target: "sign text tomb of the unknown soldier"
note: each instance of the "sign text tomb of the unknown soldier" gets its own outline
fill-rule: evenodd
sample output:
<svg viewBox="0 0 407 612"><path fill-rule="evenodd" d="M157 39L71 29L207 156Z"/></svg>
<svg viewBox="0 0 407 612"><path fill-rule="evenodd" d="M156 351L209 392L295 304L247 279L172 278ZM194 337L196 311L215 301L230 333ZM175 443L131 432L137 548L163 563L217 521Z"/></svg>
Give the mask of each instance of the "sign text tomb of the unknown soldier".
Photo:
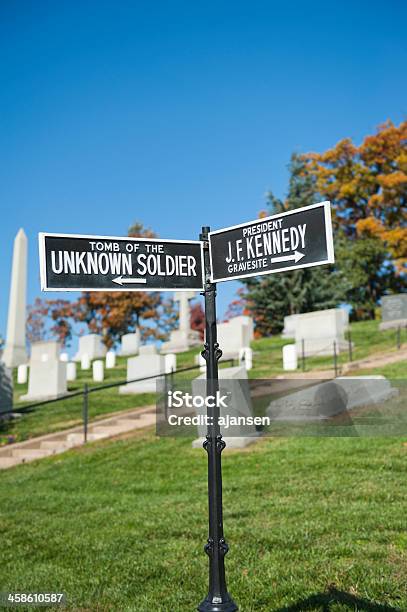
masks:
<svg viewBox="0 0 407 612"><path fill-rule="evenodd" d="M278 272L285 270L315 266L334 262L334 257L330 205L328 201L268 217L209 233L212 282L223 281Z"/></svg>
<svg viewBox="0 0 407 612"><path fill-rule="evenodd" d="M200 241L182 241L138 238L72 235L41 233L39 237L41 284L42 291L100 291L161 290L203 290L202 245Z"/></svg>

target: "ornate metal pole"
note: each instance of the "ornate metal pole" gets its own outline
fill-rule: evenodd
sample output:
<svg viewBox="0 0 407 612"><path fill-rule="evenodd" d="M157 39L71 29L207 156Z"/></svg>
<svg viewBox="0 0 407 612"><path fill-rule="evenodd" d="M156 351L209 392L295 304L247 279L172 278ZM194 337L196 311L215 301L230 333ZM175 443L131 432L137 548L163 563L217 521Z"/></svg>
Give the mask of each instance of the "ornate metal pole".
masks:
<svg viewBox="0 0 407 612"><path fill-rule="evenodd" d="M221 454L225 446L220 430L218 419L219 415L219 407L208 407L208 413L209 421L206 439L203 446L208 456L208 495L209 517L209 535L205 550L209 558L209 587L208 594L197 608L199 612L235 612L239 609L227 591L225 572L224 558L229 548L224 538L223 527ZM215 396L219 388L218 377L218 361L222 354L217 341L216 314L216 284L210 282L210 268L208 235L210 227L203 227L200 237L204 244L205 289L203 294L205 299L205 319L206 333L204 349L201 354L206 361L206 369L207 375L206 390L207 396Z"/></svg>

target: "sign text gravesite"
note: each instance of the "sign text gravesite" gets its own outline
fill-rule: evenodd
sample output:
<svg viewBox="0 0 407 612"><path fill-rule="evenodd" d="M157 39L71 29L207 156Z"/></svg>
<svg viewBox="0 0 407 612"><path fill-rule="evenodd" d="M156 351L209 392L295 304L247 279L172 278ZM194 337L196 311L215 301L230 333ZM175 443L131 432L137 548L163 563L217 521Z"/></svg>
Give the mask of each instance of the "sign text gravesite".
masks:
<svg viewBox="0 0 407 612"><path fill-rule="evenodd" d="M330 206L329 201L316 204L209 233L212 282L224 281L300 268L315 266L334 262L334 256Z"/></svg>
<svg viewBox="0 0 407 612"><path fill-rule="evenodd" d="M140 238L72 235L40 233L39 238L41 278L42 291L132 291L136 290L149 291L203 290L202 242L196 241L183 241Z"/></svg>

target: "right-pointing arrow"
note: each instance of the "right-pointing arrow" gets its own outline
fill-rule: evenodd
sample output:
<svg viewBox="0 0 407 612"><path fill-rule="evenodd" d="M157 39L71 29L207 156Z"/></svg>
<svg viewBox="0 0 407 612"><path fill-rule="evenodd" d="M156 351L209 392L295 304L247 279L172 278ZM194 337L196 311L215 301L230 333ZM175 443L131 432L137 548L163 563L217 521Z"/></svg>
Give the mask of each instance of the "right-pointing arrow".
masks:
<svg viewBox="0 0 407 612"><path fill-rule="evenodd" d="M293 261L296 263L302 259L305 255L305 254L295 250L294 254L285 256L281 256L272 258L270 258L270 263L277 263L282 262Z"/></svg>

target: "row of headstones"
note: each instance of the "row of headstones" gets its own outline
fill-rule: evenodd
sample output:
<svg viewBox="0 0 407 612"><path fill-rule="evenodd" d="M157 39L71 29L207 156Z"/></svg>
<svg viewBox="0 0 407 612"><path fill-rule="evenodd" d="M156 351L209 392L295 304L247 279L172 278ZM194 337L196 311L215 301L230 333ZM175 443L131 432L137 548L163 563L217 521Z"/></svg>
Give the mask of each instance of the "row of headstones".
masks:
<svg viewBox="0 0 407 612"><path fill-rule="evenodd" d="M77 372L77 365L76 361L68 362L66 353L60 354L60 348L58 342L39 342L32 345L30 364L22 364L18 366L17 379L18 384L28 384L28 393L19 398L23 401L34 401L51 398L57 398L67 393L67 382L76 380ZM102 383L104 379L104 370L114 368L116 361L116 355L114 351L108 351L105 356L105 360L97 359L92 361L87 353L83 354L80 362L82 371L92 368L93 381ZM148 363L151 358L160 357L157 353L156 346L151 345L140 347L140 356L128 359L131 364L128 363L127 373L131 375L131 380L148 374L139 371L134 373L132 365L136 365L135 358L138 363ZM168 354L163 357L164 374L176 369L176 355Z"/></svg>
<svg viewBox="0 0 407 612"><path fill-rule="evenodd" d="M218 342L222 349L224 359L233 358L238 358L241 350L249 347L254 335L254 331L253 318L243 315L232 318L230 321L218 324L217 329ZM81 362L82 356L87 355L91 361L105 357L106 352L106 348L102 341L102 337L96 334L89 334L80 338L78 351L73 360ZM140 333L138 329L136 332L123 335L121 338L121 349L120 354L123 356L133 356L137 354L148 354L149 348L141 346ZM195 337L189 345L172 343L164 343L160 350L164 354L181 352L191 347L202 344L198 334L198 341Z"/></svg>
<svg viewBox="0 0 407 612"><path fill-rule="evenodd" d="M346 340L344 334L349 328L349 312L343 308L334 308L307 313L291 315L284 318L284 329L282 334L283 338L295 338L295 344L285 349L286 361L294 364L296 356L304 352L304 356L323 355L331 355L334 342L337 353L349 349L349 344ZM407 293L382 296L382 321L379 328L381 330L407 326Z"/></svg>
<svg viewBox="0 0 407 612"><path fill-rule="evenodd" d="M69 361L68 353L60 353L60 345L56 342L39 342L32 345L30 363L19 365L17 379L19 384L28 384L28 393L21 397L21 401L35 401L50 398L57 398L67 393L67 383L76 380L78 361L82 370L92 369L94 382L104 382L104 369L115 368L116 356L115 351L107 351L101 337L96 334L90 334L79 338L79 349L73 360ZM176 370L176 355L171 353L161 356L154 345L140 346L140 333L136 332L122 336L122 354L133 355L138 352L138 356L132 356L127 361L127 381L132 381L136 379L150 377L147 381L126 385L119 390L123 393L133 393L156 390L156 377ZM234 358L244 361L246 369L252 368L252 352L249 345L253 337L253 322L251 318L243 316L219 325L218 337L223 349L225 359ZM199 355L197 361L203 370L204 367L203 358Z"/></svg>
<svg viewBox="0 0 407 612"><path fill-rule="evenodd" d="M59 397L67 393L67 383L76 380L77 372L77 362L66 362L66 353L59 354L59 345L55 342L41 342L33 345L30 366L23 364L18 367L17 380L19 384L28 384L28 393L21 397L21 401L36 401L49 398ZM160 355L154 345L140 347L140 355L127 359L127 374L126 379L129 383L119 388L119 393L129 393L154 392L156 388L156 378L176 371L177 363L177 358L175 354ZM98 382L104 382L104 368L109 369L115 366L116 356L113 351L108 351L104 360L98 358L91 363L88 354L82 355L81 362L81 370L87 370L92 367L93 381ZM246 369L252 369L252 352L250 348L240 350L239 359L244 364ZM199 354L199 364L202 372L205 367L205 362ZM143 378L149 379L136 382L130 382Z"/></svg>
<svg viewBox="0 0 407 612"><path fill-rule="evenodd" d="M344 334L349 328L349 312L342 308L335 308L301 314L290 315L284 318L284 328L282 336L286 338L294 338L296 343L283 346L283 366L285 370L297 370L298 356L333 355L334 346L337 353L348 349L350 344L352 348L354 344L346 341ZM382 322L379 328L383 330L407 325L407 293L386 296L382 297Z"/></svg>

